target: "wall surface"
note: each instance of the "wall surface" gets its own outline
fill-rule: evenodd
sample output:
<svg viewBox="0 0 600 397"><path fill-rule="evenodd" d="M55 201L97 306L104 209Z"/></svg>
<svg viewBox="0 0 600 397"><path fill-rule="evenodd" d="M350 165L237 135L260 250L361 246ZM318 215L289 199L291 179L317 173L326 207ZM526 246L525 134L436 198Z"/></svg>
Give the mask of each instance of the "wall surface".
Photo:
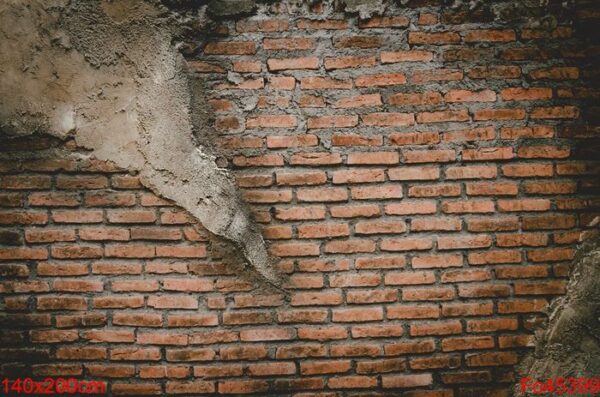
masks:
<svg viewBox="0 0 600 397"><path fill-rule="evenodd" d="M193 215L142 186L138 173L97 158L75 140L37 136L0 141L0 359L2 376L70 376L106 381L112 395L245 394L312 396L402 396L413 397L509 396L521 375L515 367L534 348L534 332L546 325L548 302L565 293L572 261L582 234L593 235L590 223L599 213L597 45L589 29L599 18L591 3L537 2L479 2L450 8L435 0L380 3L382 14L368 17L363 9L351 9L351 2L251 2L243 16L215 18L208 33L183 35L179 44L193 72L194 114L202 113L210 127L196 133L218 147L216 164L230 169L274 258L284 292L252 276L230 260L232 250L205 230Z"/></svg>

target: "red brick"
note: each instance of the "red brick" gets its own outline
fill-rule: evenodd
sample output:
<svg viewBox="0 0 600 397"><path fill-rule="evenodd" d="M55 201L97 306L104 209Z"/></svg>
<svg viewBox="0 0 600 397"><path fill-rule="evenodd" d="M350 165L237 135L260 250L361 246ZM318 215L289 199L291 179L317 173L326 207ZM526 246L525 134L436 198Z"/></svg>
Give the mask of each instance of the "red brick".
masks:
<svg viewBox="0 0 600 397"><path fill-rule="evenodd" d="M388 344L384 346L385 355L390 356L396 356L405 354L422 353L429 353L435 351L435 341L432 339L418 339L420 340L407 341Z"/></svg>
<svg viewBox="0 0 600 397"><path fill-rule="evenodd" d="M548 215L544 216L531 216L523 217L522 224L523 230L542 230L563 229L567 229L571 228L575 226L575 218L570 215Z"/></svg>
<svg viewBox="0 0 600 397"><path fill-rule="evenodd" d="M334 305L338 305L342 303L342 297L340 293L334 292L304 292L300 293L296 293L292 295L291 302L291 306L307 306Z"/></svg>
<svg viewBox="0 0 600 397"><path fill-rule="evenodd" d="M364 240L352 239L354 240L332 241L325 244L324 251L327 253L348 253L371 252L375 252L375 242L370 240Z"/></svg>
<svg viewBox="0 0 600 397"><path fill-rule="evenodd" d="M448 237L442 236L438 237L438 249L441 250L464 249L485 248L490 247L492 243L492 238L488 235L475 235L473 236L464 236Z"/></svg>
<svg viewBox="0 0 600 397"><path fill-rule="evenodd" d="M360 361L357 362L356 372L359 374L374 374L381 373L398 372L402 371L406 369L406 363L404 359L378 359L380 360Z"/></svg>
<svg viewBox="0 0 600 397"><path fill-rule="evenodd" d="M510 285L502 284L470 284L466 285L459 285L459 296L465 298L473 298L492 297L509 296L511 293L511 289Z"/></svg>
<svg viewBox="0 0 600 397"><path fill-rule="evenodd" d="M490 213L494 212L494 205L493 201L489 200L471 200L467 201L447 201L442 203L442 211L446 213Z"/></svg>
<svg viewBox="0 0 600 397"><path fill-rule="evenodd" d="M381 276L375 273L370 273L348 274L340 273L342 274L331 275L329 279L330 286L334 288L341 287L351 287L372 286L376 286L380 284Z"/></svg>
<svg viewBox="0 0 600 397"><path fill-rule="evenodd" d="M552 138L554 135L554 128L550 126L546 126L538 125L539 126L527 127L505 127L500 130L500 137L503 139L510 139L533 138Z"/></svg>
<svg viewBox="0 0 600 397"><path fill-rule="evenodd" d="M306 205L308 206L284 208L286 209L278 208L275 211L275 218L286 221L299 220L316 220L325 218L325 207L321 206L310 206Z"/></svg>
<svg viewBox="0 0 600 397"><path fill-rule="evenodd" d="M58 175L56 179L56 187L59 189L77 190L78 189L100 189L108 187L108 179L103 176L74 176Z"/></svg>
<svg viewBox="0 0 600 397"><path fill-rule="evenodd" d="M62 360L103 360L107 358L107 353L106 348L102 347L59 347L56 351L55 355L57 359Z"/></svg>
<svg viewBox="0 0 600 397"><path fill-rule="evenodd" d="M431 373L418 373L420 374L402 375L388 375L382 376L382 387L386 389L390 388L393 389L401 388L410 389L414 389L415 387L428 386L433 384L433 379Z"/></svg>
<svg viewBox="0 0 600 397"><path fill-rule="evenodd" d="M301 50L308 50L314 48L314 42L311 38L297 37L291 37L289 38L265 38L263 41L263 48L266 50L286 50L290 49Z"/></svg>
<svg viewBox="0 0 600 397"><path fill-rule="evenodd" d="M239 167L249 167L262 166L266 167L275 166L280 166L284 164L283 159L281 155L273 154L268 155L256 156L249 157L243 156L235 156L233 159L233 164Z"/></svg>
<svg viewBox="0 0 600 397"><path fill-rule="evenodd" d="M197 299L192 296L182 295L153 295L148 298L147 305L154 308L159 309L194 309L198 308L198 303Z"/></svg>
<svg viewBox="0 0 600 397"><path fill-rule="evenodd" d="M300 363L300 373L305 376L308 375L333 374L340 373L344 373L350 370L351 360L324 360L322 361L305 361Z"/></svg>
<svg viewBox="0 0 600 397"><path fill-rule="evenodd" d="M334 19L315 20L305 19L300 19L296 25L298 29L307 30L333 30L348 29L348 22L344 20Z"/></svg>
<svg viewBox="0 0 600 397"><path fill-rule="evenodd" d="M396 28L407 27L410 21L407 17L399 15L392 16L375 16L368 19L360 19L358 24L360 29L377 28Z"/></svg>
<svg viewBox="0 0 600 397"><path fill-rule="evenodd" d="M502 99L505 101L519 101L542 100L552 99L552 88L508 88L502 90L501 93Z"/></svg>
<svg viewBox="0 0 600 397"><path fill-rule="evenodd" d="M463 73L461 70L449 69L434 69L428 70L414 71L411 79L414 84L424 84L437 81L455 81L463 79Z"/></svg>
<svg viewBox="0 0 600 397"><path fill-rule="evenodd" d="M414 115L409 113L372 113L364 115L362 119L364 124L368 126L401 126L410 125L414 124Z"/></svg>
<svg viewBox="0 0 600 397"><path fill-rule="evenodd" d="M437 305L393 305L387 307L387 315L388 319L417 319L438 318L440 313L439 309Z"/></svg>
<svg viewBox="0 0 600 397"><path fill-rule="evenodd" d="M406 231L406 224L402 221L391 222L371 221L361 221L355 224L355 234L389 234L402 233Z"/></svg>
<svg viewBox="0 0 600 397"><path fill-rule="evenodd" d="M447 321L439 321L435 323L412 323L410 326L410 332L411 336L419 336L440 335L457 334L462 332L462 324L457 320L449 320Z"/></svg>
<svg viewBox="0 0 600 397"><path fill-rule="evenodd" d="M406 78L404 73L397 72L395 73L386 73L366 75L361 76L356 78L355 81L356 87L360 88L375 87L383 87L406 84Z"/></svg>
<svg viewBox="0 0 600 397"><path fill-rule="evenodd" d="M302 58L296 58L274 59L268 59L267 64L269 71L293 70L308 69L319 69L319 59L315 57L304 57Z"/></svg>
<svg viewBox="0 0 600 397"><path fill-rule="evenodd" d="M333 173L332 182L335 184L366 183L383 182L384 180L384 171L381 169L366 169L362 170L356 169L351 170L335 171Z"/></svg>
<svg viewBox="0 0 600 397"><path fill-rule="evenodd" d="M411 264L414 269L435 268L458 267L463 267L463 258L461 254L430 254L428 255L417 255L413 257Z"/></svg>
<svg viewBox="0 0 600 397"><path fill-rule="evenodd" d="M491 352L487 353L479 353L466 355L465 359L468 366L472 367L487 366L513 365L518 362L518 357L516 353L512 352Z"/></svg>
<svg viewBox="0 0 600 397"><path fill-rule="evenodd" d="M402 336L404 332L402 326L395 324L386 324L382 325L358 325L352 327L352 338L380 338L397 337Z"/></svg>
<svg viewBox="0 0 600 397"><path fill-rule="evenodd" d="M300 78L301 90L308 90L335 89L352 89L352 82L348 80L340 80L327 77L307 77L303 78Z"/></svg>
<svg viewBox="0 0 600 397"><path fill-rule="evenodd" d="M568 158L570 154L570 147L566 146L561 147L557 146L523 146L518 149L518 156L522 158Z"/></svg>
<svg viewBox="0 0 600 397"><path fill-rule="evenodd" d="M454 289L447 287L442 287L436 288L433 287L429 288L404 288L402 292L402 299L408 301L435 301L452 300L455 295Z"/></svg>
<svg viewBox="0 0 600 397"><path fill-rule="evenodd" d="M517 329L518 325L517 319L513 318L495 318L497 319L483 320L467 320L467 332L484 332L507 331L513 331Z"/></svg>
<svg viewBox="0 0 600 397"><path fill-rule="evenodd" d="M382 308L378 307L371 308L360 308L338 309L332 309L332 321L344 323L349 322L358 322L381 321L383 318L383 312Z"/></svg>
<svg viewBox="0 0 600 397"><path fill-rule="evenodd" d="M538 80L540 79L559 80L573 80L579 78L579 69L576 67L553 67L549 68L544 68L532 70L529 74L531 78Z"/></svg>
<svg viewBox="0 0 600 397"><path fill-rule="evenodd" d="M456 368L460 367L461 361L460 356L452 355L436 355L438 356L426 357L418 357L410 359L410 368L417 370L431 369L450 368Z"/></svg>
<svg viewBox="0 0 600 397"><path fill-rule="evenodd" d="M276 172L276 180L278 185L316 185L326 183L327 177L325 173L321 171L308 171L310 172L294 173L290 173Z"/></svg>
<svg viewBox="0 0 600 397"><path fill-rule="evenodd" d="M456 154L454 150L450 149L436 149L432 150L409 150L403 151L404 161L406 163L420 163L443 162L452 162L456 160Z"/></svg>
<svg viewBox="0 0 600 397"><path fill-rule="evenodd" d="M27 229L25 232L25 240L30 243L37 243L60 242L72 242L76 240L75 231L67 229L54 229L45 228L41 229Z"/></svg>
<svg viewBox="0 0 600 397"><path fill-rule="evenodd" d="M476 316L487 316L492 315L493 309L493 303L449 303L447 304L442 304L442 315L445 317L453 317Z"/></svg>
<svg viewBox="0 0 600 397"><path fill-rule="evenodd" d="M12 175L2 176L2 178L0 181L0 187L4 189L13 190L27 190L46 189L50 188L51 184L51 179L49 176L41 175L34 176ZM59 178L63 178L65 177L59 176ZM62 182L63 179L59 179Z"/></svg>
<svg viewBox="0 0 600 397"><path fill-rule="evenodd" d="M486 349L493 348L495 345L493 337L489 336L483 336L479 337L473 336L468 337L462 337L444 338L441 344L442 350L446 352L468 350L482 349Z"/></svg>
<svg viewBox="0 0 600 397"><path fill-rule="evenodd" d="M297 200L300 202L332 202L347 201L348 197L347 189L343 188L335 188L328 187L324 188L314 188L310 189L306 188L297 189L296 194ZM335 182L335 174L334 176L334 184Z"/></svg>
<svg viewBox="0 0 600 397"><path fill-rule="evenodd" d="M462 153L462 157L463 161L479 161L502 160L506 160L514 158L513 147L485 147L487 148L469 149L464 149Z"/></svg>
<svg viewBox="0 0 600 397"><path fill-rule="evenodd" d="M390 105L399 106L423 106L440 104L442 101L442 96L439 92L433 91L429 91L421 93L399 93L389 96L387 101Z"/></svg>
<svg viewBox="0 0 600 397"><path fill-rule="evenodd" d="M515 41L516 35L513 30L494 30L490 29L488 30L471 30L464 32L463 36L466 43L481 42L506 42Z"/></svg>
<svg viewBox="0 0 600 397"><path fill-rule="evenodd" d="M431 123L450 122L469 121L469 116L467 110L455 110L451 111L425 112L417 114L417 123Z"/></svg>
<svg viewBox="0 0 600 397"><path fill-rule="evenodd" d="M292 128L297 125L297 121L295 116L291 115L262 115L249 118L246 121L246 127L251 129L252 128Z"/></svg>
<svg viewBox="0 0 600 397"><path fill-rule="evenodd" d="M352 115L340 115L336 116L327 116L311 117L308 119L307 126L310 129L337 128L344 128L355 127L358 123L358 116Z"/></svg>
<svg viewBox="0 0 600 397"><path fill-rule="evenodd" d="M522 299L520 300L500 301L497 303L498 309L498 313L504 314L525 313L544 312L546 309L549 302L544 299L540 299L526 300Z"/></svg>
<svg viewBox="0 0 600 397"><path fill-rule="evenodd" d="M473 79L513 79L517 78L521 76L521 70L519 66L477 66L471 68L468 73L469 77Z"/></svg>
<svg viewBox="0 0 600 397"><path fill-rule="evenodd" d="M367 186L351 187L351 195L352 199L357 200L369 200L386 199L403 198L402 186L398 185L385 185L383 186Z"/></svg>
<svg viewBox="0 0 600 397"><path fill-rule="evenodd" d="M427 250L433 248L433 243L431 238L393 238L395 239L387 238L389 239L384 239L380 242L380 246L381 250L386 251L404 251L423 250Z"/></svg>
<svg viewBox="0 0 600 397"><path fill-rule="evenodd" d="M372 356L378 356L381 354L382 350L381 346L376 344L362 343L356 343L352 344L339 344L331 346L331 357L349 357Z"/></svg>
<svg viewBox="0 0 600 397"><path fill-rule="evenodd" d="M434 217L430 218L428 217L426 218L413 218L411 221L411 231L419 232L420 231L456 231L461 230L462 224L461 219L438 217Z"/></svg>
<svg viewBox="0 0 600 397"><path fill-rule="evenodd" d="M331 70L353 68L358 68L371 66L375 66L377 62L375 56L367 56L363 57L359 56L342 56L344 57L329 58L325 58L324 62L324 66L326 70Z"/></svg>
<svg viewBox="0 0 600 397"><path fill-rule="evenodd" d="M488 250L487 252L477 253L468 253L468 260L469 264L474 265L483 265L505 263L520 263L522 259L520 251L504 250L495 250L497 251Z"/></svg>
<svg viewBox="0 0 600 397"><path fill-rule="evenodd" d="M485 121L492 120L496 121L509 120L521 120L525 118L526 114L525 110L521 109L509 108L499 108L495 109L484 109L475 111L473 116L473 120L478 121Z"/></svg>
<svg viewBox="0 0 600 397"><path fill-rule="evenodd" d="M440 196L445 197L459 196L461 193L461 189L460 185L456 184L440 184L436 185L422 185L412 186L409 188L408 197L438 197Z"/></svg>
<svg viewBox="0 0 600 397"><path fill-rule="evenodd" d="M288 189L283 189L281 190L250 190L244 191L243 195L246 201L253 203L261 203L265 204L269 203L286 203L292 201L292 191Z"/></svg>
<svg viewBox="0 0 600 397"><path fill-rule="evenodd" d="M271 149L280 149L294 147L304 147L317 146L319 141L317 136L308 134L304 135L288 136L267 136L267 147Z"/></svg>
<svg viewBox="0 0 600 397"><path fill-rule="evenodd" d="M401 146L408 145L429 145L439 143L440 139L438 132L416 132L410 133L394 133L389 135L389 143L392 145L397 145Z"/></svg>
<svg viewBox="0 0 600 397"><path fill-rule="evenodd" d="M382 104L381 98L380 94L364 94L366 95L361 95L349 97L345 97L338 100L333 104L333 108L353 108L368 107L381 106Z"/></svg>
<svg viewBox="0 0 600 397"><path fill-rule="evenodd" d="M520 282L515 284L515 295L563 295L566 291L566 282L563 280L556 280L554 281L540 282L534 283L532 282L528 283L524 283Z"/></svg>
<svg viewBox="0 0 600 397"><path fill-rule="evenodd" d="M502 166L502 172L505 176L512 177L535 177L552 176L554 171L553 170L553 165L544 163L529 163L525 164L508 164Z"/></svg>
<svg viewBox="0 0 600 397"><path fill-rule="evenodd" d="M433 272L423 271L411 272L408 271L404 272L391 272L386 274L384 278L384 285L410 285L431 284L435 283L435 276Z"/></svg>
<svg viewBox="0 0 600 397"><path fill-rule="evenodd" d="M425 166L421 167L415 166L417 167L410 167L390 168L388 171L388 177L393 181L405 181L428 180L437 180L440 175L439 167L435 166Z"/></svg>
<svg viewBox="0 0 600 397"><path fill-rule="evenodd" d="M447 92L444 96L444 100L447 102L496 102L496 94L494 91L487 89L484 90L475 91L465 90L451 90Z"/></svg>
<svg viewBox="0 0 600 397"><path fill-rule="evenodd" d="M433 53L429 51L417 50L411 50L407 51L398 51L394 52L386 51L382 51L380 56L382 64L396 63L403 62L427 62L433 60Z"/></svg>
<svg viewBox="0 0 600 397"><path fill-rule="evenodd" d="M423 44L436 45L451 44L455 44L460 42L460 37L457 33L453 32L436 32L432 33L422 32L409 32L408 39L409 44Z"/></svg>
<svg viewBox="0 0 600 397"><path fill-rule="evenodd" d="M466 189L467 195L480 196L514 196L518 194L518 186L516 183L508 182L498 182L494 183L482 182L475 182L473 183L466 183Z"/></svg>
<svg viewBox="0 0 600 397"><path fill-rule="evenodd" d="M444 132L442 136L442 140L446 142L480 141L491 140L495 139L496 135L494 127L479 127L481 128L476 128L456 130Z"/></svg>
<svg viewBox="0 0 600 397"><path fill-rule="evenodd" d="M39 260L48 259L48 250L45 248L39 248L18 247L14 248L0 248L0 260Z"/></svg>
<svg viewBox="0 0 600 397"><path fill-rule="evenodd" d="M347 224L337 224L329 223L331 224L321 223L322 224L306 225L299 225L297 231L298 229L298 238L321 238L332 237L349 236L349 229Z"/></svg>
<svg viewBox="0 0 600 397"><path fill-rule="evenodd" d="M434 214L437 210L437 206L435 201L423 200L413 201L404 201L400 203L389 204L385 206L385 213L389 215L404 215L427 214Z"/></svg>
<svg viewBox="0 0 600 397"><path fill-rule="evenodd" d="M333 135L331 138L331 144L334 146L381 146L383 143L383 138L380 136L369 137L351 134L345 135ZM339 162L341 164L341 156Z"/></svg>
<svg viewBox="0 0 600 397"><path fill-rule="evenodd" d="M320 341L346 339L347 337L347 332L344 327L336 326L328 326L324 327L312 328L307 328L303 327L298 329L298 338L301 339L316 340Z"/></svg>

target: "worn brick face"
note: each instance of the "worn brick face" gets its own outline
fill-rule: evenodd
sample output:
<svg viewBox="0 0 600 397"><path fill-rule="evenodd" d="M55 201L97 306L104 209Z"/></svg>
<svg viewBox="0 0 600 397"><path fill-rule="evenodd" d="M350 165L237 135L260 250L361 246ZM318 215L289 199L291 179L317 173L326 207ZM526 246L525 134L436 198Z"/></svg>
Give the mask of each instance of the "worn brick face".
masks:
<svg viewBox="0 0 600 397"><path fill-rule="evenodd" d="M389 2L385 14L364 19L325 2L299 6L284 2L260 3L256 15L219 20L219 29L187 60L214 116L208 118L223 165L228 166L286 280L289 298L239 270L189 214L141 186L140 178L103 161L89 159L70 142L55 144L65 152L41 150L23 161L10 149L37 151L32 147L0 143L0 320L6 331L2 370L23 362L23 376L90 376L105 381L114 395L239 395L246 394L312 396L404 395L408 397L509 396L514 366L530 348L536 325L543 322L548 302L564 293L569 265L582 232L594 233L587 224L600 214L597 153L592 151L597 134L588 104L599 94L586 78L598 72L586 70L572 24L561 13L555 30L532 29L519 20L495 21L483 12L444 8L436 1ZM541 6L529 12L544 21L549 11ZM598 23L596 11L577 15Z"/></svg>

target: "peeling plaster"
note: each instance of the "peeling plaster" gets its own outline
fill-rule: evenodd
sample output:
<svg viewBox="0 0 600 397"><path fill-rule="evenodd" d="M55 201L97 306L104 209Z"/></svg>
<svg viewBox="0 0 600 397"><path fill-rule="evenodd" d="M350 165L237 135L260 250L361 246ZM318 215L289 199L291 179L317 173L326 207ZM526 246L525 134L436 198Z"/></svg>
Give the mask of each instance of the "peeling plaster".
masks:
<svg viewBox="0 0 600 397"><path fill-rule="evenodd" d="M549 324L547 329L538 333L536 347L534 353L525 358L521 366L523 377L527 376L534 380L544 381L551 378L556 379L560 377L591 378L597 376L600 370L600 317L600 238L596 237L586 242L581 246L575 259L573 268L571 272L566 295L552 302L549 308ZM520 386L515 385L515 396L531 395L522 393ZM596 218L592 226L597 225L600 218Z"/></svg>
<svg viewBox="0 0 600 397"><path fill-rule="evenodd" d="M0 59L0 98L0 135L19 136L42 132L64 139L73 137L77 145L91 150L96 159L112 161L122 168L139 172L143 184L159 195L172 200L195 216L207 230L230 243L238 254L270 284L279 287L283 282L274 269L274 261L269 255L259 230L252 220L228 172L217 165L215 156L208 147L197 141L194 131L203 127L193 125L191 108L192 98L185 61L172 43L178 25L168 10L155 3L132 0L71 2L67 0L35 1L8 0L0 3L0 52L4 55Z"/></svg>

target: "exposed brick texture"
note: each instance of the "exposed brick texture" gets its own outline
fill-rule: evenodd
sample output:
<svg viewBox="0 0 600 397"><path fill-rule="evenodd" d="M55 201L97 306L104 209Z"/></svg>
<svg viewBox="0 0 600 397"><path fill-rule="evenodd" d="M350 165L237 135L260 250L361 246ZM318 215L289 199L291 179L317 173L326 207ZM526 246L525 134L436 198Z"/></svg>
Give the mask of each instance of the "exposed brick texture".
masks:
<svg viewBox="0 0 600 397"><path fill-rule="evenodd" d="M378 390L409 397L508 396L515 378L514 366L531 346L534 330L545 323L548 301L563 294L578 238L600 210L597 196L599 164L584 151L597 132L585 120L585 100L598 97L598 90L584 84L581 47L572 46L574 30L563 17L554 31L531 29L519 22L499 23L481 15L441 8L437 1L413 1L406 7L390 6L385 16L365 20L340 12L323 19L320 14L329 4L289 12L275 5L267 15L225 21L191 65L206 88L218 144L256 218L282 273L287 274L288 298L239 272L224 260L204 229L182 210L142 188L136 176L99 161L75 160L51 154L41 142L1 142L4 155L35 151L46 159L0 161L1 372L5 375L72 376L105 380L114 395L245 394L340 396ZM226 71L237 72L239 79L227 81ZM71 141L61 146L74 151Z"/></svg>

